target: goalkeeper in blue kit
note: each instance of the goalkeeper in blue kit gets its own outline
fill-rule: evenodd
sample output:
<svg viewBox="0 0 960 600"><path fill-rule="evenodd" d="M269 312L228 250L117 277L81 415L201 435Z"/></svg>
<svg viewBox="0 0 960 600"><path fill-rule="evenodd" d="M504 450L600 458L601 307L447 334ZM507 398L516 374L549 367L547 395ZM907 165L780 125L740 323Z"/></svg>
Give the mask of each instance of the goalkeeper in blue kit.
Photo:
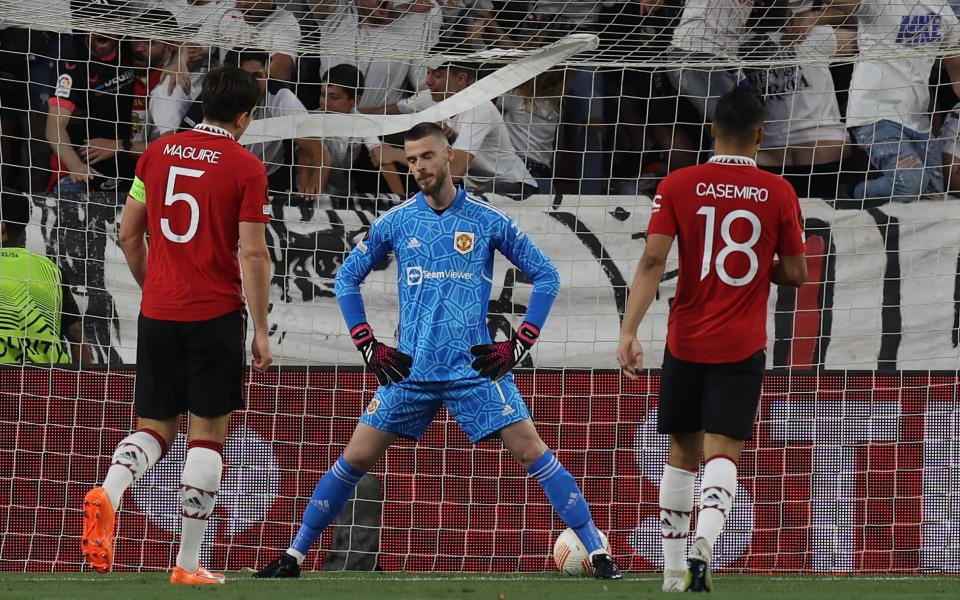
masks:
<svg viewBox="0 0 960 600"><path fill-rule="evenodd" d="M510 373L535 343L559 289L559 275L551 262L506 214L454 185L448 168L454 154L440 126L424 122L405 132L404 151L411 171L422 191L380 217L349 255L336 276L336 295L355 345L380 384L341 456L318 482L302 518L301 528L287 551L254 576L264 578L299 577L301 562L317 538L339 515L361 478L380 458L399 435L418 440L443 404L473 443L496 436L539 485L562 520L575 531L588 552L596 578L619 579L620 571L604 548L586 502L575 481L540 438ZM487 306L491 291L495 250L503 254L535 283L525 319L512 340L492 344L487 327ZM367 320L359 286L371 270L392 250L397 263L400 318L397 349L378 342Z"/></svg>

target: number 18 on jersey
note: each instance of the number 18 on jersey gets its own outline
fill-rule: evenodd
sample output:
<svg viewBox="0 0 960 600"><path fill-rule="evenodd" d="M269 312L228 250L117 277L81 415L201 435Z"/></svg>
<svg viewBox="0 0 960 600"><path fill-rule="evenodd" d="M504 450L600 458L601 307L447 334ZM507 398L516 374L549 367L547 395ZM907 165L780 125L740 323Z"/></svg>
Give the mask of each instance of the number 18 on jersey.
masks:
<svg viewBox="0 0 960 600"><path fill-rule="evenodd" d="M717 155L706 164L675 171L662 181L654 200L648 233L677 237L680 265L677 289L669 317L667 343L672 354L683 360L702 363L724 363L740 361L766 347L766 322L771 270L775 255L788 256L804 253L802 217L796 192L786 180L757 168L750 158Z"/></svg>

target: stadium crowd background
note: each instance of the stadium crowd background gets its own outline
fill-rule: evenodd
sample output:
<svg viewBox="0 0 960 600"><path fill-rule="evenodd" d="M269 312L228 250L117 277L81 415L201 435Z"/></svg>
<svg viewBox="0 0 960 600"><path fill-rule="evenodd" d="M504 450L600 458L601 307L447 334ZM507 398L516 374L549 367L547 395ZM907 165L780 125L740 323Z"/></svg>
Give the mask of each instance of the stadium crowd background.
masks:
<svg viewBox="0 0 960 600"><path fill-rule="evenodd" d="M598 33L601 47L592 55L609 66L571 66L551 70L495 100L507 128L485 123L483 134L497 139L483 145L497 171L497 183L507 195L522 197L530 193L601 194L651 193L667 171L701 162L710 145L702 97L688 91L678 96L679 62L692 74L700 61L749 59L775 62L732 74L739 85L753 85L770 105L768 140L758 160L762 167L792 176L801 196L843 198L871 196L853 188L868 172L867 145L846 130L852 62L821 65L833 56L852 56L857 50L856 15L830 21L838 27L813 26L810 17L824 13L819 1L761 0L745 3L749 14L723 15L718 24L684 24L701 3L691 2L685 17L683 0L618 1L368 0L247 1L159 0L71 0L73 16L105 15L177 34L197 30L221 39L242 41L245 50L269 51L267 63L249 68L267 79L268 96L261 117L308 111L412 112L430 104L430 86L453 93L484 73L483 64L442 81L429 58L443 51L536 47L571 32ZM228 48L207 48L133 39L116 40L82 31L61 32L19 28L7 22L0 31L4 187L34 192L53 191L70 161L61 155L64 130L88 140L70 140L88 166L115 159L121 192L144 142L184 125L185 104L199 95L202 70L225 59ZM354 194L411 191L400 157L390 152L391 137L382 146L371 140L325 140L323 148L304 139L294 145L272 144L256 149L268 164L273 190ZM922 158L905 200L958 186L925 181L952 162L957 128L952 110L957 100L948 72L953 63L928 58L910 68L929 71L930 99L900 138L914 143L928 125L947 142ZM132 77L95 98L87 111L117 118L116 138L100 131L111 123L80 124L84 115L57 85L65 64L91 64L91 78L101 62ZM166 111L155 98L165 73L177 71L182 88L166 95ZM361 61L365 46L395 47L399 58ZM912 82L883 80L876 88L900 87L902 97L927 95ZM954 42L952 10L942 29L945 43ZM858 6L839 0L829 9L854 14ZM323 82L332 77L343 85L328 98ZM50 118L51 106L73 108L59 120ZM468 178L467 185L483 192L495 186ZM284 167L300 164L308 169L294 177ZM310 47L330 48L323 56L300 51ZM648 67L615 66L619 58L634 66L642 60ZM724 30L748 31L732 41ZM871 107L856 110L859 125ZM889 4L888 0L865 0L860 5ZM485 110L471 118L498 119ZM873 198L882 203L900 191ZM50 153L60 156L51 170ZM86 86L74 80L73 93ZM719 66L710 72L733 72ZM68 185L59 191L83 189Z"/></svg>
<svg viewBox="0 0 960 600"><path fill-rule="evenodd" d="M710 154L711 100L733 85L752 86L767 104L766 138L757 159L760 167L785 176L803 196L835 200L837 207L866 208L894 201L930 201L960 187L960 177L951 177L959 151L956 89L960 89L960 58L950 56L960 34L956 15L946 0L918 4L912 0L812 1L779 0L519 1L475 0L318 0L294 2L266 0L61 0L72 28L25 26L0 20L0 162L4 190L31 193L36 201L57 206L57 239L43 241L69 284L88 288L86 335L109 347L106 327L115 310L103 282L103 239L125 198L138 156L151 141L199 122L203 72L218 63L235 64L259 77L264 96L256 118L323 112L383 114L413 113L462 90L500 65L455 58L473 51L495 48L535 49L575 31L597 34L600 47L545 72L494 100L468 109L443 123L461 159L453 161L453 175L470 190L523 200L533 194L588 195L629 195L651 195L667 172L704 161ZM273 200L304 208L345 208L353 197L414 193L396 135L377 138L308 138L252 144L249 148L266 162ZM158 32L151 39L89 31L91 23L109 23L108 29ZM883 8L888 21L858 21L858 16ZM96 361L117 362L117 357L99 353ZM883 77L869 69L881 62Z"/></svg>

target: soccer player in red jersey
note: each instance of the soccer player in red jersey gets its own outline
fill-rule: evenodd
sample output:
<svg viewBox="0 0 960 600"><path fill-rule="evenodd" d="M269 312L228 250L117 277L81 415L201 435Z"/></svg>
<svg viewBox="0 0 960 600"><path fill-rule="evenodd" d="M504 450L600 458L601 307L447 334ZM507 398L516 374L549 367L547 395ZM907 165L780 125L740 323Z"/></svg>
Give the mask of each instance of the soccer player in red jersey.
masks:
<svg viewBox="0 0 960 600"><path fill-rule="evenodd" d="M664 555L664 591L709 591L712 586L709 569L713 548L730 510L737 486L737 463L745 441L751 437L765 366L767 302L771 284L801 286L806 278L805 245L798 198L792 186L780 177L758 169L754 160L763 135L764 106L751 90L739 87L720 98L712 126L716 153L708 163L675 171L662 181L654 198L646 246L637 268L624 316L617 353L618 361L627 378L636 378L643 365L643 352L635 334L657 291L674 238L679 242L679 281L669 317L658 414L658 432L670 435L670 455L660 485L660 516ZM684 565L694 494L694 481L702 456L705 460L695 541Z"/></svg>
<svg viewBox="0 0 960 600"><path fill-rule="evenodd" d="M143 292L139 321L135 397L137 430L118 443L103 485L85 494L82 551L96 571L107 572L112 568L116 510L126 489L160 460L175 439L181 413L190 412L188 447L181 480L181 543L170 581L176 584L220 584L224 577L199 566L199 551L209 517L213 512L222 472L222 452L231 412L243 408L242 386L245 369L246 314L243 290L254 322L253 368L262 372L273 362L268 336L270 260L264 234L268 216L267 180L263 164L236 141L250 124L260 93L255 79L237 68L227 67L208 72L204 82L204 121L193 130L166 137L150 145L139 160L118 235L130 269ZM149 231L149 252L143 236Z"/></svg>

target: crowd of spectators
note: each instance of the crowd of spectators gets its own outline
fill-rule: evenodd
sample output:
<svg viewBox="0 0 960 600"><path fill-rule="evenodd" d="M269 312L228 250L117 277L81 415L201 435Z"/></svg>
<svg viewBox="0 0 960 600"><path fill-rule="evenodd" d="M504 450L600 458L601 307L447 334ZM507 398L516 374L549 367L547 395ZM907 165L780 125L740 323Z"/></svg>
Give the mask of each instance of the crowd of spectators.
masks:
<svg viewBox="0 0 960 600"><path fill-rule="evenodd" d="M539 192L561 201L564 194L650 195L667 172L704 161L711 152L710 123L716 98L735 86L750 86L766 103L767 119L757 165L788 178L801 197L819 197L852 207L936 199L960 190L960 151L958 19L947 0L160 0L61 0L66 18L28 28L0 19L0 179L5 192L4 249L23 245L21 197L44 197L64 224L43 241L65 272L50 279L50 291L67 281L81 281L85 296L84 338L73 320L51 325L89 359L114 362L109 339L116 334L116 312L103 284L104 241L131 182L137 158L152 141L200 122L204 72L218 64L234 64L260 80L262 97L256 119L314 114L391 115L418 113L461 92L501 65L464 58L470 51L537 48L573 32L597 33L601 44L585 61L548 69L493 100L469 106L442 123L454 150L452 176L470 190L522 199ZM396 135L376 137L312 137L249 144L266 165L273 201L310 207L322 193L333 199L390 192L401 196L415 191ZM7 249L7 260L35 260L22 252ZM77 303L63 293L65 315Z"/></svg>
<svg viewBox="0 0 960 600"><path fill-rule="evenodd" d="M54 31L3 24L0 33L3 186L33 192L124 191L137 157L151 140L198 122L203 72L218 63L234 63L261 78L264 95L258 118L328 111L387 115L418 112L462 90L498 66L458 60L437 63L437 54L499 48L531 48L578 31L597 33L602 42L589 65L550 69L491 102L472 107L444 123L455 149L454 176L470 189L524 199L532 193L648 194L668 171L702 161L710 151L709 123L716 97L735 86L750 85L767 103L766 137L757 160L761 167L787 176L802 196L873 201L928 199L959 188L956 116L952 112L960 69L950 52L959 34L956 15L946 0L569 0L558 1L460 0L70 0L74 28ZM320 193L343 195L411 192L402 151L390 135L380 139L301 139L250 146L267 164L272 191L308 200ZM84 17L127 19L157 36L148 40L83 30Z"/></svg>

